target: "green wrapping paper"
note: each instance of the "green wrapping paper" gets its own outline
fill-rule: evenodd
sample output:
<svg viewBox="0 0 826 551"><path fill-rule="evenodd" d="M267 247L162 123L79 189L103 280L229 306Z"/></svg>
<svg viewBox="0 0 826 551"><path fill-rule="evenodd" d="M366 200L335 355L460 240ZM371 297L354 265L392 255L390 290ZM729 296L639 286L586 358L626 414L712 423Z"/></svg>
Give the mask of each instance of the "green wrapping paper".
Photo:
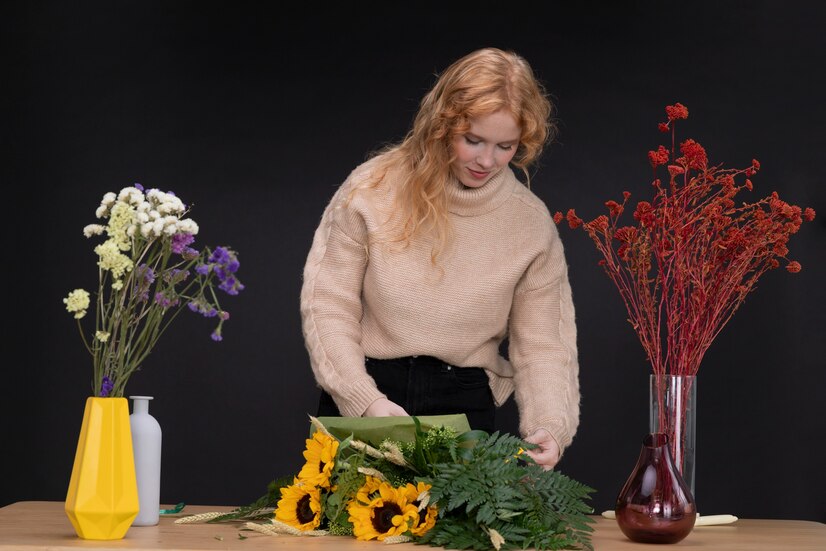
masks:
<svg viewBox="0 0 826 551"><path fill-rule="evenodd" d="M388 438L403 442L413 442L415 438L415 425L412 417L396 416L392 417L321 417L317 418L327 429L334 436L341 441L352 434L353 438L377 446L384 440ZM465 414L453 414L455 415L417 416L423 431L440 426L452 427L460 434L471 430ZM310 437L315 431L315 427L310 426Z"/></svg>

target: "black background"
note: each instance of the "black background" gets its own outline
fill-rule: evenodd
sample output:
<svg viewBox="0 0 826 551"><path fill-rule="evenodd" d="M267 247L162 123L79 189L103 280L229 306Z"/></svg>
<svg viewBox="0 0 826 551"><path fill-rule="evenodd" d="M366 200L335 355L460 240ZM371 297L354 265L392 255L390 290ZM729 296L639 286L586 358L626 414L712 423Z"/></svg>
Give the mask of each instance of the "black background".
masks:
<svg viewBox="0 0 826 551"><path fill-rule="evenodd" d="M103 194L136 182L173 191L194 207L191 215L201 226L197 244L229 244L239 252L245 292L223 302L232 315L219 345L208 338L213 325L196 315L182 314L129 385L126 393L154 395L150 410L164 429L162 502L243 505L263 494L270 479L296 471L317 396L302 338L298 302L303 264L323 208L339 184L369 151L402 137L435 75L460 56L485 45L515 50L529 60L555 100L560 133L535 173L532 188L554 211L574 207L586 219L603 213L602 203L629 189L633 202L651 197L646 153L662 142L656 128L666 104L684 102L692 116L679 127L680 138L694 137L706 147L712 162L741 167L758 158L764 168L755 179L755 199L776 190L791 203L815 208L821 216L792 237L790 257L804 264L797 276L781 270L768 273L709 350L699 373L697 493L700 513L826 521L823 437L826 433L823 289L826 204L823 188L825 17L820 2L775 2L460 3L290 4L287 3L135 2L33 2L3 5L4 165L6 252L2 399L4 476L0 482L0 506L20 500L64 500L92 367L62 299L71 289L96 285L94 243L82 237ZM596 264L599 257L585 234L562 229L578 319L582 398L581 426L559 469L598 490L592 503L597 511L610 508L637 457L647 426L648 365L615 289ZM500 428L516 431L516 410L511 401L500 414Z"/></svg>

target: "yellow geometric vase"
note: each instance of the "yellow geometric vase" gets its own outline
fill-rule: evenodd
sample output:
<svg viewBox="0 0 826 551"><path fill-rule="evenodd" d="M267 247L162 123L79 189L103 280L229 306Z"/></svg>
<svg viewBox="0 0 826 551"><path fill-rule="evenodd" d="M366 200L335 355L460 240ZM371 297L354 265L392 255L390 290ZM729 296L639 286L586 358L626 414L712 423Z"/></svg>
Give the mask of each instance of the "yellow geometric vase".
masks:
<svg viewBox="0 0 826 551"><path fill-rule="evenodd" d="M92 540L113 540L123 538L139 511L139 505L130 425L128 404L126 398L105 398L89 397L86 402L83 420L65 505L65 511L79 537Z"/></svg>

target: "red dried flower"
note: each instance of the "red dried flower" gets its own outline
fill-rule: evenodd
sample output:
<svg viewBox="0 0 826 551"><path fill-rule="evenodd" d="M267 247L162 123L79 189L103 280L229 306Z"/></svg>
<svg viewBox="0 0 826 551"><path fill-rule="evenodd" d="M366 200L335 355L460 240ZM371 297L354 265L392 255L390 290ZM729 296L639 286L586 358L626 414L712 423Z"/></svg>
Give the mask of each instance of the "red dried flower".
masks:
<svg viewBox="0 0 826 551"><path fill-rule="evenodd" d="M669 159L669 150L664 147L665 146L660 145L657 151L648 151L648 157L649 161L653 168L667 163Z"/></svg>
<svg viewBox="0 0 826 551"><path fill-rule="evenodd" d="M647 228L652 228L656 218L652 208L651 204L645 201L638 202L638 204L633 214L634 219L640 222L642 227Z"/></svg>
<svg viewBox="0 0 826 551"><path fill-rule="evenodd" d="M636 238L638 231L636 227L630 226L619 228L615 231L614 236L618 241L625 243L633 243Z"/></svg>
<svg viewBox="0 0 826 551"><path fill-rule="evenodd" d="M692 139L688 139L680 145L680 149L684 156L686 167L693 169L704 170L707 165L707 156L704 148L698 143Z"/></svg>
<svg viewBox="0 0 826 551"><path fill-rule="evenodd" d="M611 217L616 217L620 215L623 211L624 207L615 201L610 200L605 202L605 206L608 207Z"/></svg>
<svg viewBox="0 0 826 551"><path fill-rule="evenodd" d="M676 103L672 106L666 106L665 110L669 121L680 119L688 119L688 110L685 106L680 103Z"/></svg>
<svg viewBox="0 0 826 551"><path fill-rule="evenodd" d="M753 189L751 178L761 167L756 158L746 169L722 169L723 165L709 166L705 148L690 138L680 145L681 157L675 160L664 146L647 153L655 174L652 201L639 201L633 212L634 225L617 227L630 195L624 191L622 204L612 200L605 203L611 217L603 215L585 224L571 208L566 216L572 228L583 226L601 254L600 264L619 290L631 322L652 364L653 372L660 374L696 374L705 351L756 285L758 278L768 270L780 267L787 254L790 236L798 232L803 222L815 220L815 210L788 204L776 193L752 203L735 204L734 198L741 188ZM659 124L659 130L673 129L672 121L687 118L688 110L681 103L666 107L669 122ZM655 175L663 164L672 177L665 187ZM802 267L795 261L787 262L786 269L794 274ZM735 179L745 173L745 182L740 186ZM555 220L561 220L561 213L555 213ZM679 174L686 174L686 178L675 178Z"/></svg>
<svg viewBox="0 0 826 551"><path fill-rule="evenodd" d="M554 213L553 218L553 219L556 224L560 224L564 218L564 215L560 212L558 211Z"/></svg>
<svg viewBox="0 0 826 551"><path fill-rule="evenodd" d="M609 226L609 221L607 216L601 215L593 220L585 224L587 230L601 233L605 233Z"/></svg>
<svg viewBox="0 0 826 551"><path fill-rule="evenodd" d="M566 218L571 229L575 229L583 224L583 220L577 216L574 209L569 209L566 215Z"/></svg>
<svg viewBox="0 0 826 551"><path fill-rule="evenodd" d="M659 131L665 133L669 131L670 129L668 124L664 123L659 123L658 126Z"/></svg>

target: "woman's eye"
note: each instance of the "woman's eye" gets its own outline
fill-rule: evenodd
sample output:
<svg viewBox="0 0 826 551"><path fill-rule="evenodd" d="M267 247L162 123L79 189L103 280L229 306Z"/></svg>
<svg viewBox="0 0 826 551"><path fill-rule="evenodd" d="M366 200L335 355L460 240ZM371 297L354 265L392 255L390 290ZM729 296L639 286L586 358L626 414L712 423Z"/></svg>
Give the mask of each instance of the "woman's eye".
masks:
<svg viewBox="0 0 826 551"><path fill-rule="evenodd" d="M500 148L506 151L510 151L513 147L513 145L508 145L506 146L500 146Z"/></svg>
<svg viewBox="0 0 826 551"><path fill-rule="evenodd" d="M465 135L465 139L468 144L472 145L476 145L481 142L478 141L474 141L469 138L466 136Z"/></svg>

